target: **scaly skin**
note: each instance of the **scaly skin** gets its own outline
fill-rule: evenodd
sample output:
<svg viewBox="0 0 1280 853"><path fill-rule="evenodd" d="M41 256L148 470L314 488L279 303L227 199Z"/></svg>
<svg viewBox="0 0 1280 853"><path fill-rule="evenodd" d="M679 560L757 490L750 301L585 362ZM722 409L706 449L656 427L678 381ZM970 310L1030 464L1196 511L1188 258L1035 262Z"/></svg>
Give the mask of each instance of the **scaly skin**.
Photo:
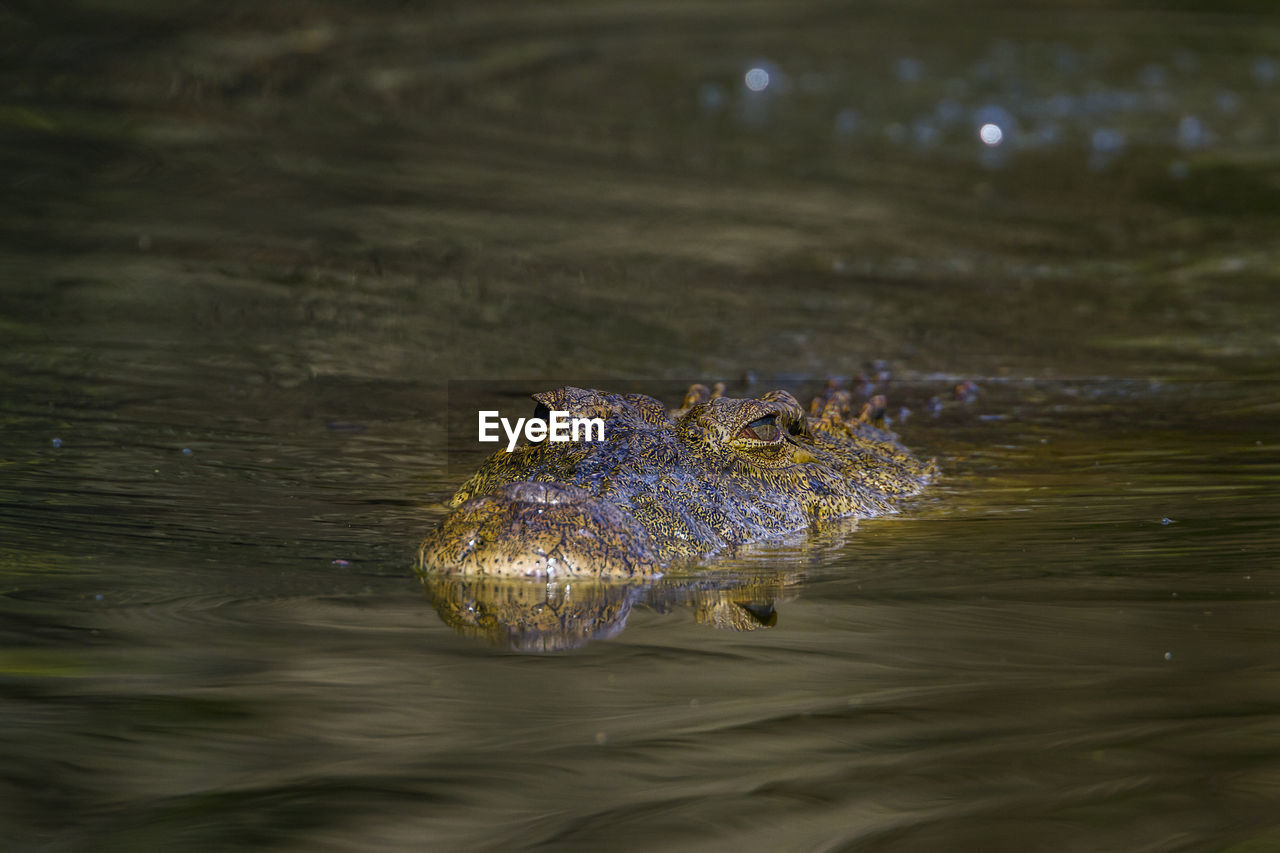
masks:
<svg viewBox="0 0 1280 853"><path fill-rule="evenodd" d="M816 401L809 416L790 393L774 390L757 399L730 399L698 385L690 389L683 408L669 413L658 400L642 395L619 395L569 387L534 395L541 408L567 410L572 416L605 418L605 442L535 443L496 452L452 497L453 511L419 548L422 572L473 576L620 579L652 578L674 563L698 560L734 546L799 530L839 517L869 517L895 511L902 499L919 492L937 471L933 462L920 462L874 421L883 417L884 398L873 398L855 419L847 391Z"/></svg>

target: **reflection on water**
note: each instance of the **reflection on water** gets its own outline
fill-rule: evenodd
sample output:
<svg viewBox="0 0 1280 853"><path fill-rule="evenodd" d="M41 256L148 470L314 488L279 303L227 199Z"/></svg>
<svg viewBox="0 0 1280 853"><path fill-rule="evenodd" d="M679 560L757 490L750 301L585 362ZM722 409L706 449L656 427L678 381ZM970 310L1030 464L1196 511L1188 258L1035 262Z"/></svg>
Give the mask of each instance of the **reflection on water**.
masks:
<svg viewBox="0 0 1280 853"><path fill-rule="evenodd" d="M823 565L857 527L853 519L840 519L819 534L794 534L774 542L741 546L732 558L720 557L711 569L676 568L659 577L632 582L448 576L422 570L421 553L415 566L430 601L443 622L462 635L518 652L553 652L582 647L593 641L610 639L624 630L635 606L662 613L686 608L697 623L719 630L743 632L775 627L779 620L778 605L797 596L802 587L805 567Z"/></svg>
<svg viewBox="0 0 1280 853"><path fill-rule="evenodd" d="M1276 285L1280 116L1274 10L1265 3L1071 4L749 4L282 2L242 6L75 2L0 8L0 828L13 850L406 849L1270 850L1280 848L1280 684ZM898 516L733 556L641 588L453 586L421 591L412 552L462 478L446 468L447 379L772 379L799 392L879 366L920 387L899 430L907 446L938 459L947 476ZM977 388L935 410L964 379Z"/></svg>
<svg viewBox="0 0 1280 853"><path fill-rule="evenodd" d="M687 579L666 577L644 585L584 581L560 583L522 579L479 579L426 574L421 577L432 604L443 621L463 635L480 638L514 651L533 652L561 651L612 637L624 629L633 606L639 603L661 611L681 604L690 608L697 622L722 630L749 631L776 625L775 597L785 588L779 578L744 579L722 571Z"/></svg>

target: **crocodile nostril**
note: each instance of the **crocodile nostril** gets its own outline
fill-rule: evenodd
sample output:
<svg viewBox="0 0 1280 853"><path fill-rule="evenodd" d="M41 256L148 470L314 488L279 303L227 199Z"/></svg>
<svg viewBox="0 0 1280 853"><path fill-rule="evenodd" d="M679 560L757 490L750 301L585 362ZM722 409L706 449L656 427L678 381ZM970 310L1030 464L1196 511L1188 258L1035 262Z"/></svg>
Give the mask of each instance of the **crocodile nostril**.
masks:
<svg viewBox="0 0 1280 853"><path fill-rule="evenodd" d="M518 502L537 504L568 504L590 499L590 495L579 488L560 483L548 482L520 481L500 487L494 494Z"/></svg>

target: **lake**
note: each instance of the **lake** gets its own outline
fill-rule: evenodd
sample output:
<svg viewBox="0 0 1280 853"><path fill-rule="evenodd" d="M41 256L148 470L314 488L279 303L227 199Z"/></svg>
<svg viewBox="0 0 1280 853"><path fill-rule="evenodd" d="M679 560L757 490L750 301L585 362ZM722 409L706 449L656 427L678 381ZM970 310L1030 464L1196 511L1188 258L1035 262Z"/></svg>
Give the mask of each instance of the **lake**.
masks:
<svg viewBox="0 0 1280 853"><path fill-rule="evenodd" d="M439 850L1280 851L1280 242L1280 15L1264 2L859 3L260 3L76 2L0 9L0 668L0 823L11 850ZM674 406L688 381L726 381L731 393L817 393L832 376L887 392L902 443L939 464L943 476L899 514L761 544L634 588L431 588L414 575L417 546L481 456L450 427L475 416L449 389L480 382L525 415L526 394L569 382L652 394ZM513 631L511 614L557 616ZM468 624L480 605L509 619Z"/></svg>

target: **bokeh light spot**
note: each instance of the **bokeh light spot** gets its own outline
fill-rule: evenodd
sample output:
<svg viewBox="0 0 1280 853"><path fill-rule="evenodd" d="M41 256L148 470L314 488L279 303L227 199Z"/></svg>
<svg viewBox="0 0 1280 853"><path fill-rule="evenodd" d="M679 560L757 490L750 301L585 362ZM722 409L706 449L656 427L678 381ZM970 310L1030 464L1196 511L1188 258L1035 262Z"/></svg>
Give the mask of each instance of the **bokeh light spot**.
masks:
<svg viewBox="0 0 1280 853"><path fill-rule="evenodd" d="M770 75L765 69L758 67L753 67L745 74L745 85L752 91L758 92L762 91L768 87L770 80Z"/></svg>

